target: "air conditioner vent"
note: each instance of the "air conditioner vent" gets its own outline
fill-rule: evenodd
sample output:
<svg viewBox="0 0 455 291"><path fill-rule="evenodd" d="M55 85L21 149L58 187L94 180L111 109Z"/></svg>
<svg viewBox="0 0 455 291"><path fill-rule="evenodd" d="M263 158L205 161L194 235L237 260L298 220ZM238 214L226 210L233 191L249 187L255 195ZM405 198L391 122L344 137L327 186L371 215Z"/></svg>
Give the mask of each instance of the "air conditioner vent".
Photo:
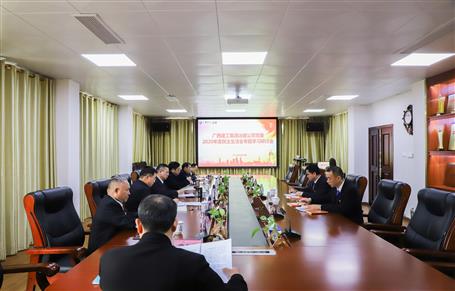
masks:
<svg viewBox="0 0 455 291"><path fill-rule="evenodd" d="M102 41L106 44L118 44L125 42L103 21L99 15L95 14L78 14L73 16Z"/></svg>

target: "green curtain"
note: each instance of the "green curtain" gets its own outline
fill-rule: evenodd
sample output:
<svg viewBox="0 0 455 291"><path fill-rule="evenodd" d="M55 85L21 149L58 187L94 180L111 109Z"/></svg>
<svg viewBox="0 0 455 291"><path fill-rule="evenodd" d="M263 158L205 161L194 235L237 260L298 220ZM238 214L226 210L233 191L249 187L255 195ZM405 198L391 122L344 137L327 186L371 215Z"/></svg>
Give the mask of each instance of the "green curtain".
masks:
<svg viewBox="0 0 455 291"><path fill-rule="evenodd" d="M147 126L147 121L145 117L139 113L133 112L133 162L145 161L150 164L151 160L151 150L150 135Z"/></svg>
<svg viewBox="0 0 455 291"><path fill-rule="evenodd" d="M160 163L169 163L170 161L189 162L195 162L195 120L191 119L178 119L169 121L171 122L170 132L150 132L151 146L151 165L157 165Z"/></svg>
<svg viewBox="0 0 455 291"><path fill-rule="evenodd" d="M348 112L344 112L333 116L329 117L329 123L328 130L326 136L325 159L327 162L330 158L334 158L337 162L337 165L341 167L346 174L349 171L348 166Z"/></svg>
<svg viewBox="0 0 455 291"><path fill-rule="evenodd" d="M306 132L306 120L292 119L294 120L279 120L279 127L280 131L278 151L279 159L279 168L220 168L200 169L200 174L213 173L240 174L248 172L254 175L266 174L280 177L284 177L288 166L292 161L296 154L306 158L311 162L324 160L325 133ZM181 162L195 162L196 149L195 142L195 130L196 120L171 120L171 132L153 132L150 134L151 138L152 156L151 164L156 165L160 163L167 163L173 160Z"/></svg>
<svg viewBox="0 0 455 291"><path fill-rule="evenodd" d="M118 173L118 141L118 105L113 104L85 93L80 92L80 125L81 135L80 144L81 154L80 158L81 172L81 193L84 193L83 188L84 184L93 179L97 179L109 177ZM85 195L81 195L81 204L80 217L84 219L90 216L88 205Z"/></svg>
<svg viewBox="0 0 455 291"><path fill-rule="evenodd" d="M6 255L14 254L18 251L27 248L31 242L31 236L23 205L23 198L25 194L36 190L54 187L56 182L55 147L55 81L8 64L0 60L0 169L0 260L5 259Z"/></svg>

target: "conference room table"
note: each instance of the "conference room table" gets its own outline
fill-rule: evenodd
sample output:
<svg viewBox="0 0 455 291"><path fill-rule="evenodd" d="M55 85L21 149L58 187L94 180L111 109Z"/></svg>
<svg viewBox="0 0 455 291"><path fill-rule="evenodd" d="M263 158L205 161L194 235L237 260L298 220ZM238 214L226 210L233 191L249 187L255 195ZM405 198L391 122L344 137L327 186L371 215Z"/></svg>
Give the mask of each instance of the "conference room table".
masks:
<svg viewBox="0 0 455 291"><path fill-rule="evenodd" d="M455 280L447 276L338 214L310 215L298 211L288 206L283 194L288 192L288 184L273 177L268 177L275 181L281 199L280 203L287 213L287 217L279 223L284 227L288 225L288 219L292 222L292 229L301 233L301 239L291 243L291 247L276 249L276 255L233 255L233 266L238 268L248 284L249 290L390 290L455 290ZM99 285L93 285L92 281L99 274L99 260L103 253L112 248L135 244L134 231L125 231L118 234L111 240L66 273L61 275L47 290L100 290ZM195 239L199 232L199 211L195 209L187 212L178 212L178 219L184 221L184 239Z"/></svg>

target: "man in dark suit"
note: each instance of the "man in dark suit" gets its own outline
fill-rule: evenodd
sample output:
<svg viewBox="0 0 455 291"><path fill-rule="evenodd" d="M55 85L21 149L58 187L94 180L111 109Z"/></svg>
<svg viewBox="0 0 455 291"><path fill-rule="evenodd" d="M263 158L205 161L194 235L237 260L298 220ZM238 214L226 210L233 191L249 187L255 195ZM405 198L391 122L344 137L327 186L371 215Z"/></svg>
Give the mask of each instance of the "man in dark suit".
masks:
<svg viewBox="0 0 455 291"><path fill-rule="evenodd" d="M190 169L191 174L191 178L193 182L196 182L197 178L198 171L198 167L196 163L192 163Z"/></svg>
<svg viewBox="0 0 455 291"><path fill-rule="evenodd" d="M106 252L100 259L100 287L104 290L112 291L121 290L190 291L247 290L246 283L236 269L228 269L222 270L230 279L226 285L215 271L211 269L208 263L202 255L174 247L171 243L171 237L177 226L176 214L177 208L176 203L164 195L152 195L147 197L140 203L138 211L139 217L136 221L137 229L141 239L136 245L113 249Z"/></svg>
<svg viewBox="0 0 455 291"><path fill-rule="evenodd" d="M361 203L358 193L354 186L349 181L345 180L343 171L338 167L331 167L326 170L327 183L332 187L330 202L322 204L312 204L307 206L308 210L324 210L333 213L339 213L358 224L362 224L363 222Z"/></svg>
<svg viewBox="0 0 455 291"><path fill-rule="evenodd" d="M188 184L186 185L193 183L192 179L191 168L191 167L190 163L186 162L182 164L182 170L181 170L179 175L181 180L185 182L185 184L187 180Z"/></svg>
<svg viewBox="0 0 455 291"><path fill-rule="evenodd" d="M190 183L186 178L181 175L182 171L181 166L180 168L180 163L173 161L168 164L169 171L169 175L167 179L165 180L165 184L170 188L176 190L182 189L183 188L190 184Z"/></svg>
<svg viewBox="0 0 455 291"><path fill-rule="evenodd" d="M155 182L151 188L151 193L154 194L161 194L169 197L173 199L177 199L179 194L183 194L185 192L182 190L175 190L168 187L165 183L165 182L168 178L169 174L169 169L167 165L165 164L159 164L156 169L157 173L157 177Z"/></svg>
<svg viewBox="0 0 455 291"><path fill-rule="evenodd" d="M317 164L313 163L306 166L306 174L309 182L306 187L297 192L297 194L301 194L304 199L304 201L310 204L322 204L329 203L331 199L331 188L327 181L325 176L321 175L320 170Z"/></svg>
<svg viewBox="0 0 455 291"><path fill-rule="evenodd" d="M128 199L125 205L128 212L137 212L138 207L140 202L147 196L152 194L151 188L155 182L156 178L156 170L152 167L145 167L140 171L140 175L138 180L133 183L131 187L131 194Z"/></svg>
<svg viewBox="0 0 455 291"><path fill-rule="evenodd" d="M128 181L119 177L113 177L108 185L107 194L102 199L100 203L97 207L97 210L92 222L91 231L89 238L88 252L91 253L107 242L119 231L125 229L134 229L135 225L135 219L137 215L131 213L127 214L124 204L127 201L130 194Z"/></svg>

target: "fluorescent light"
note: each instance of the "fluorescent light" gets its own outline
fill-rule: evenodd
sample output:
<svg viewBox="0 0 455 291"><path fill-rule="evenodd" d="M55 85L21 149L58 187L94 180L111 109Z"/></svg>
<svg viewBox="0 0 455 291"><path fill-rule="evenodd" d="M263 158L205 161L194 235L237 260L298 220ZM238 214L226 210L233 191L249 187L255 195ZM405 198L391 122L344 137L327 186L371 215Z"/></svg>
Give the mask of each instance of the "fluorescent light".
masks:
<svg viewBox="0 0 455 291"><path fill-rule="evenodd" d="M412 53L405 57L390 65L393 66L429 66L442 60L450 57L455 55L454 53L434 53L436 54L428 53Z"/></svg>
<svg viewBox="0 0 455 291"><path fill-rule="evenodd" d="M185 113L188 111L184 109L167 109L167 112L172 113Z"/></svg>
<svg viewBox="0 0 455 291"><path fill-rule="evenodd" d="M149 100L146 96L142 95L119 95L117 96L125 100L131 101L148 100Z"/></svg>
<svg viewBox="0 0 455 291"><path fill-rule="evenodd" d="M328 100L351 100L358 97L360 95L333 95L326 99Z"/></svg>
<svg viewBox="0 0 455 291"><path fill-rule="evenodd" d="M125 54L82 54L83 57L89 60L98 66L103 67L107 67L128 66L136 66L136 64L129 59Z"/></svg>
<svg viewBox="0 0 455 291"><path fill-rule="evenodd" d="M225 111L229 113L239 113L246 112L246 110L244 109L226 109Z"/></svg>
<svg viewBox="0 0 455 291"><path fill-rule="evenodd" d="M319 113L325 111L325 109L307 109L302 112L311 113Z"/></svg>
<svg viewBox="0 0 455 291"><path fill-rule="evenodd" d="M237 98L237 95L233 94L227 94L225 96L224 94L224 98L227 100L228 99L233 99ZM239 97L242 99L249 99L251 98L251 94L239 94Z"/></svg>
<svg viewBox="0 0 455 291"><path fill-rule="evenodd" d="M222 52L222 61L223 65L256 65L263 64L266 56L268 52Z"/></svg>

